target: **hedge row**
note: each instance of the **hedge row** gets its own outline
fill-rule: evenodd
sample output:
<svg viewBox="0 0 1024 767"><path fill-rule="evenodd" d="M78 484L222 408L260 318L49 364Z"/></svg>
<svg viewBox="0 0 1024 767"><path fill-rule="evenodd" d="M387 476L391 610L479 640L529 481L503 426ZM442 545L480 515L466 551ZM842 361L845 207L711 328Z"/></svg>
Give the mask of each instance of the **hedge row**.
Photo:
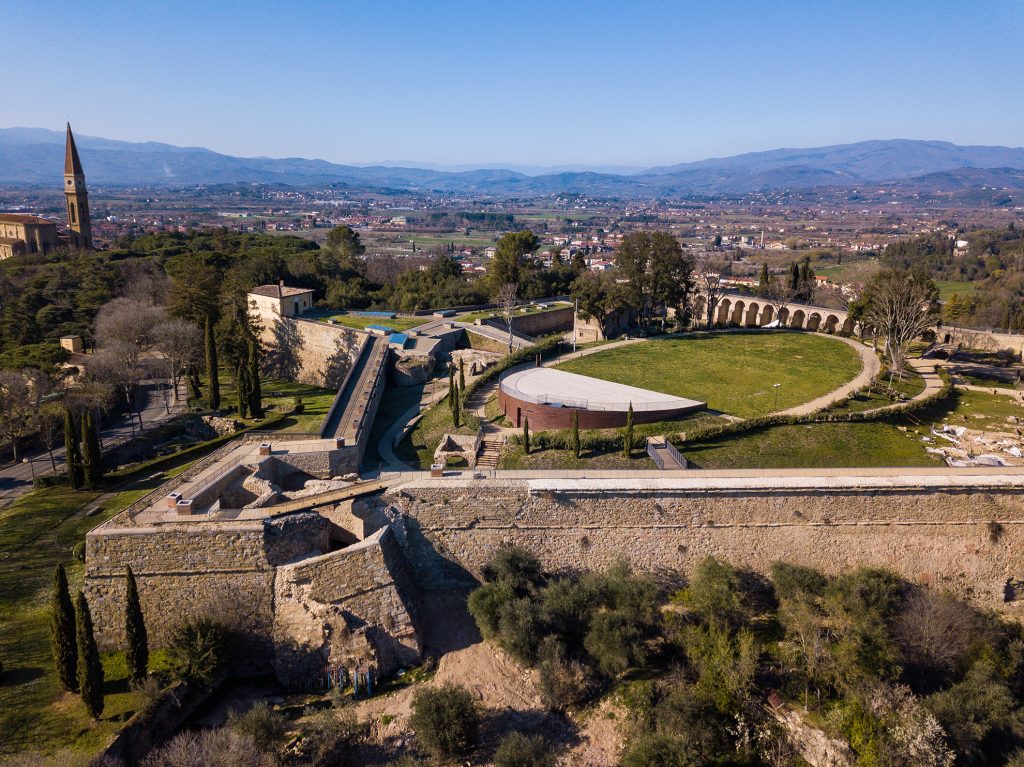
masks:
<svg viewBox="0 0 1024 767"><path fill-rule="evenodd" d="M789 425L802 425L816 423L852 423L884 421L894 417L906 417L916 415L926 411L949 398L956 391L949 377L943 371L937 370L944 385L935 393L923 398L875 410L846 413L839 413L824 411L799 416L776 414L747 419L740 421L708 426L687 433L685 440L674 439L673 443L679 448L689 444L718 439L727 436L732 436L770 427Z"/></svg>
<svg viewBox="0 0 1024 767"><path fill-rule="evenodd" d="M464 394L464 401L468 400L480 386L509 369L518 365L531 361L537 354L546 355L555 350L562 339L561 336L556 335L547 337L528 347L516 351L505 357L497 364L487 369L478 378L467 384Z"/></svg>

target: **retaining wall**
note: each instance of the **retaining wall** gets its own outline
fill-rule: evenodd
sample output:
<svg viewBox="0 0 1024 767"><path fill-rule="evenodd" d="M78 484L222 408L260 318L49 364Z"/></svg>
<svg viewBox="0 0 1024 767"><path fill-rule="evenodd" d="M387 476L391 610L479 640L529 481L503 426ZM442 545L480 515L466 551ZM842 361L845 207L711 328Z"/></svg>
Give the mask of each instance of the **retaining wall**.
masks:
<svg viewBox="0 0 1024 767"><path fill-rule="evenodd" d="M861 489L831 489L825 486L794 489L672 489L666 480L659 489L643 490L608 482L576 480L557 490L558 481L494 480L417 480L387 496L406 517L408 557L420 586L440 588L463 585L480 576L482 566L501 543L517 543L535 552L547 568L557 571L601 569L622 557L669 585L680 583L700 559L710 554L766 574L775 560L791 560L834 574L862 565L888 567L910 580L931 583L990 607L1013 607L1019 579L1024 578L1024 500L1018 487L946 488L901 486L896 478Z"/></svg>

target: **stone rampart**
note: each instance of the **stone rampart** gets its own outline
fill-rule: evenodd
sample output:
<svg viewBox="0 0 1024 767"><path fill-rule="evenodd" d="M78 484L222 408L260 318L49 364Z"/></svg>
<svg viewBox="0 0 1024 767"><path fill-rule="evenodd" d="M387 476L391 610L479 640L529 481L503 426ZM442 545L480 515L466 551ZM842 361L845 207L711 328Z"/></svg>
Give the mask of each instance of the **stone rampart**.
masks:
<svg viewBox="0 0 1024 767"><path fill-rule="evenodd" d="M583 480L420 480L402 486L385 497L406 517L406 548L419 584L427 589L463 585L479 576L483 565L498 546L509 541L534 550L547 568L558 571L596 569L623 558L669 585L680 583L698 561L709 554L766 574L775 560L788 559L832 573L863 565L887 567L914 581L928 582L991 607L1005 608L1024 572L1024 497L1020 485L940 486L921 486L895 478L864 482L862 487L833 487L823 478L803 485L723 488L673 488L671 479L658 482L645 490L643 481Z"/></svg>
<svg viewBox="0 0 1024 767"><path fill-rule="evenodd" d="M351 667L373 665L385 674L418 661L421 649L415 621L415 589L402 554L389 527L384 527L366 540L344 549L278 569L274 586L276 607L274 626L277 676L286 684L303 686L327 665Z"/></svg>
<svg viewBox="0 0 1024 767"><path fill-rule="evenodd" d="M572 330L574 318L574 310L572 306L567 306L562 308L553 309L527 314L517 314L513 316L512 327L514 332L523 335L535 337L546 335L559 331ZM502 330L508 330L503 319L498 318L494 320L487 320L487 324Z"/></svg>
<svg viewBox="0 0 1024 767"><path fill-rule="evenodd" d="M285 380L295 380L312 385L336 389L340 387L348 371L352 368L369 336L349 328L306 319L261 316L259 320L263 327L262 339L267 348L262 365L268 376Z"/></svg>

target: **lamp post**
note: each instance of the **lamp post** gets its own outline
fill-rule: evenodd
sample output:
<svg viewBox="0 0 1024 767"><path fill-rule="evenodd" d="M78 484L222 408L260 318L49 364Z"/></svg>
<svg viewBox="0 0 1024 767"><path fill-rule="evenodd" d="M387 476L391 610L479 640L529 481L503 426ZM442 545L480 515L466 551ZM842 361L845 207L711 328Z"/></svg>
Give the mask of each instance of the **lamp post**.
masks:
<svg viewBox="0 0 1024 767"><path fill-rule="evenodd" d="M779 389L781 385L780 383L774 383L773 387L775 391L775 404L774 409L777 410L778 408L778 401Z"/></svg>

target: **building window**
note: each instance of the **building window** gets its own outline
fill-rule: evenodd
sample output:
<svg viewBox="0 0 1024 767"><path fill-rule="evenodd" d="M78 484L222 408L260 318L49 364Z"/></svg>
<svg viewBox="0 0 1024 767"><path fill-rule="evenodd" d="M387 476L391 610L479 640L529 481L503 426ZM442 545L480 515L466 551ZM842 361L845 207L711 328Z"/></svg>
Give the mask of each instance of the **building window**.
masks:
<svg viewBox="0 0 1024 767"><path fill-rule="evenodd" d="M74 202L69 205L69 218L71 224L77 224L76 213L76 207Z"/></svg>

